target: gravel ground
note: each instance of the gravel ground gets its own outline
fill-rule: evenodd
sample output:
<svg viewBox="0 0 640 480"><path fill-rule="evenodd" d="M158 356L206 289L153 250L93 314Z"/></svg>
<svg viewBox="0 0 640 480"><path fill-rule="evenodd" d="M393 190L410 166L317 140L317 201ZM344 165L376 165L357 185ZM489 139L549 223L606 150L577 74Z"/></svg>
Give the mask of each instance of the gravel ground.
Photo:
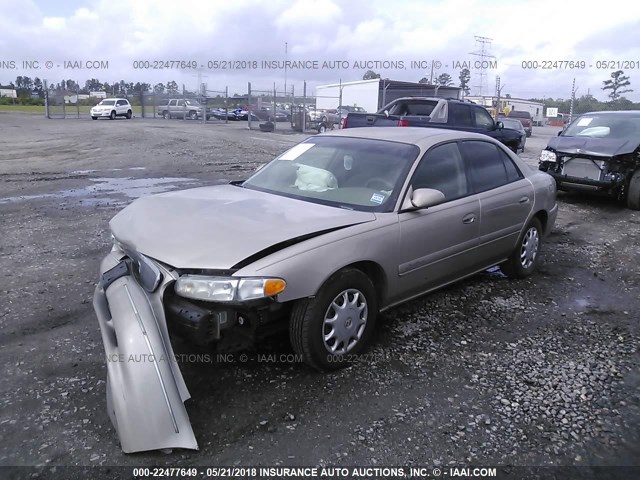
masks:
<svg viewBox="0 0 640 480"><path fill-rule="evenodd" d="M181 367L193 399L186 404L201 450L123 455L106 413L104 352L91 302L99 262L110 247L108 220L136 196L178 188L223 183L244 177L256 167L302 139L304 135L248 131L245 124L203 125L190 122L134 119L128 121L48 120L32 115L0 114L0 267L0 355L4 374L0 399L0 466L56 465L425 465L429 466L472 465L549 466L640 465L640 395L638 298L640 291L640 214L612 201L580 195L559 194L560 211L555 230L545 242L541 269L527 281L509 281L498 272L487 272L384 313L373 346L354 366L334 374L318 374L292 359L286 336L275 337L247 353L249 360L190 361L190 347L177 344L177 351L185 354ZM521 156L532 165L555 128L538 127Z"/></svg>

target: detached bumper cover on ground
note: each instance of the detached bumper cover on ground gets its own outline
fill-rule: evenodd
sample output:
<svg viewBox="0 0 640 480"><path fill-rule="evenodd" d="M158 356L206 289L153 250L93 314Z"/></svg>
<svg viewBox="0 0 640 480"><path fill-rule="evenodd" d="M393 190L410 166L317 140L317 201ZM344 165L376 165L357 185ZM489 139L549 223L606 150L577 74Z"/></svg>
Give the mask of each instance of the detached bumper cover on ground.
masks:
<svg viewBox="0 0 640 480"><path fill-rule="evenodd" d="M123 451L127 453L168 448L199 449L183 403L190 397L176 361L169 339L162 303L162 294L165 288L175 280L169 271L162 271L162 281L153 293L146 292L131 275L120 276L104 289L101 284L95 289L94 306L99 322L107 360L107 403L108 413L118 434ZM100 271L102 275L119 264L122 258L117 252L111 252L102 262Z"/></svg>

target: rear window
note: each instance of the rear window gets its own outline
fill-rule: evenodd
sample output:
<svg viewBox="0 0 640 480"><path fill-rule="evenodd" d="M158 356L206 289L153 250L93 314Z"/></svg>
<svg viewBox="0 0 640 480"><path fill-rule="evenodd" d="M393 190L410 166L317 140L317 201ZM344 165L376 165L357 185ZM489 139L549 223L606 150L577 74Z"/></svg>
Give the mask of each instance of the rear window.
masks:
<svg viewBox="0 0 640 480"><path fill-rule="evenodd" d="M521 118L525 118L530 119L531 117L530 113L525 111L511 111L509 115L510 117Z"/></svg>

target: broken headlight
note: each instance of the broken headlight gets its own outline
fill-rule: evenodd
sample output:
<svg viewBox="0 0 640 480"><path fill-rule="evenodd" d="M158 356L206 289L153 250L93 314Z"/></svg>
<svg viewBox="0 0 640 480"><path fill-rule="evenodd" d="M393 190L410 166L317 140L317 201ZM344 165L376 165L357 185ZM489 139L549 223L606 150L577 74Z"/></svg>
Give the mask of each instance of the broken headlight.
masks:
<svg viewBox="0 0 640 480"><path fill-rule="evenodd" d="M215 277L192 275L184 275L179 278L175 285L175 290L178 295L185 297L199 300L225 302L250 300L275 296L285 290L287 284L283 279L275 278L249 278Z"/></svg>
<svg viewBox="0 0 640 480"><path fill-rule="evenodd" d="M540 162L557 162L557 156L555 153L548 150L542 150L539 159Z"/></svg>

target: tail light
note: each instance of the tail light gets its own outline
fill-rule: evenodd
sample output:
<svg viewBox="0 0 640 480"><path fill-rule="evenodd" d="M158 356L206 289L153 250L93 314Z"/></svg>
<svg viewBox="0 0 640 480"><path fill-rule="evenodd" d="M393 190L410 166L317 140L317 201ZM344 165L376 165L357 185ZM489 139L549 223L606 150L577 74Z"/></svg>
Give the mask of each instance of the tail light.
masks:
<svg viewBox="0 0 640 480"><path fill-rule="evenodd" d="M398 122L398 126L403 127L408 127L409 125L409 121L405 119L400 119Z"/></svg>
<svg viewBox="0 0 640 480"><path fill-rule="evenodd" d="M341 129L347 128L347 118L349 117L344 117L342 120L341 128L343 128Z"/></svg>

